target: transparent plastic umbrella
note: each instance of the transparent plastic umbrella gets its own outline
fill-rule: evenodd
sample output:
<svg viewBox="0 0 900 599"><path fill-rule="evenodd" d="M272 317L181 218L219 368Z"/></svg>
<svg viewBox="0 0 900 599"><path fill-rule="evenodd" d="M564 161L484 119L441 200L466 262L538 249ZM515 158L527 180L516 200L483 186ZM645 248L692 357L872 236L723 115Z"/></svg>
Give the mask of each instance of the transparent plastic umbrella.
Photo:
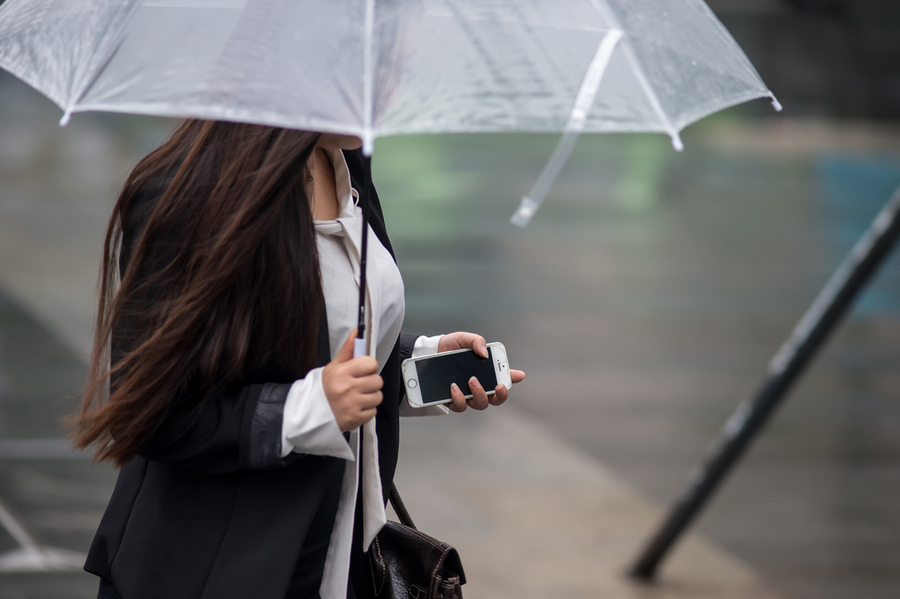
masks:
<svg viewBox="0 0 900 599"><path fill-rule="evenodd" d="M582 132L661 132L670 136L677 150L681 148L679 132L690 123L728 106L765 96L777 103L737 44L701 0L8 0L0 6L0 65L48 96L64 110L63 124L77 111L104 111L227 120L356 135L363 140L364 153L370 157L376 137L398 134L457 132L561 132L560 142L529 194L522 201L512 221L524 227L542 201Z"/></svg>
<svg viewBox="0 0 900 599"><path fill-rule="evenodd" d="M0 65L51 98L65 111L63 123L75 112L92 110L228 120L352 134L362 138L367 156L377 136L414 133L527 131L564 133L559 147L514 219L523 226L543 199L581 132L661 132L669 135L678 150L680 130L710 113L755 98L771 95L739 47L701 0L9 0L0 7Z"/></svg>

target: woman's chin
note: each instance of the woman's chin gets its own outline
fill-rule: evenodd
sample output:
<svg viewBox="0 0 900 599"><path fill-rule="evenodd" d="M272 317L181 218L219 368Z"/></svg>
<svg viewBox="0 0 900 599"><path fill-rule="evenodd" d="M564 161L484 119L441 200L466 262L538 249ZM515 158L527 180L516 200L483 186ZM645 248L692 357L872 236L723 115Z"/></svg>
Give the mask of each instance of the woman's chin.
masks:
<svg viewBox="0 0 900 599"><path fill-rule="evenodd" d="M322 133L317 144L319 146L325 149L346 150L352 150L359 149L363 144L362 140L357 136L333 133Z"/></svg>

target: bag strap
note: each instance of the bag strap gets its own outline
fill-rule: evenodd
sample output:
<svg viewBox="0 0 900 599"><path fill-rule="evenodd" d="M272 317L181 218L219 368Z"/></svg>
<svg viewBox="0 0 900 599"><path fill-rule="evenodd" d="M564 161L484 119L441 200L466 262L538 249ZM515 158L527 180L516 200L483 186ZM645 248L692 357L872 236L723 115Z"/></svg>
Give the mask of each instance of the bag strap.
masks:
<svg viewBox="0 0 900 599"><path fill-rule="evenodd" d="M401 523L413 529L417 529L406 507L401 498L398 490L396 484L392 484L389 500Z"/></svg>

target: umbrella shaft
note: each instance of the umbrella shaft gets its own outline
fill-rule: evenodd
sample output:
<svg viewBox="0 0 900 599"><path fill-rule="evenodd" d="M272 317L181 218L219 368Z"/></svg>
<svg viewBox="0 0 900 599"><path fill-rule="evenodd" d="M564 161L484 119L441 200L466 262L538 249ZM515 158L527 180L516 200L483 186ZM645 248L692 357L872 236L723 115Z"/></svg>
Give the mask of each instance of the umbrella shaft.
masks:
<svg viewBox="0 0 900 599"><path fill-rule="evenodd" d="M368 222L372 191L371 156L364 152L363 156L365 175L365 188L364 201L362 207L362 232L360 250L360 269L359 302L357 337L354 354L356 356L365 354L365 345L362 341L365 337L366 320L365 316L366 308L366 293L367 285L366 281L367 265Z"/></svg>

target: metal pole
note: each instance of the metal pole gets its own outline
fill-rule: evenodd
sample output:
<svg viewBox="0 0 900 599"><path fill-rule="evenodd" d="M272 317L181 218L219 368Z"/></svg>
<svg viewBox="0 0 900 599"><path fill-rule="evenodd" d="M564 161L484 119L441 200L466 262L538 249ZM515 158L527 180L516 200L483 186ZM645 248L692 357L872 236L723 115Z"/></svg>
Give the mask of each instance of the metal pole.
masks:
<svg viewBox="0 0 900 599"><path fill-rule="evenodd" d="M686 491L673 507L668 516L629 571L631 577L646 581L653 579L664 557L698 513L781 401L789 389L815 355L900 236L900 187L841 264L769 364L767 374L755 396L741 403L728 421L705 461L693 471Z"/></svg>

